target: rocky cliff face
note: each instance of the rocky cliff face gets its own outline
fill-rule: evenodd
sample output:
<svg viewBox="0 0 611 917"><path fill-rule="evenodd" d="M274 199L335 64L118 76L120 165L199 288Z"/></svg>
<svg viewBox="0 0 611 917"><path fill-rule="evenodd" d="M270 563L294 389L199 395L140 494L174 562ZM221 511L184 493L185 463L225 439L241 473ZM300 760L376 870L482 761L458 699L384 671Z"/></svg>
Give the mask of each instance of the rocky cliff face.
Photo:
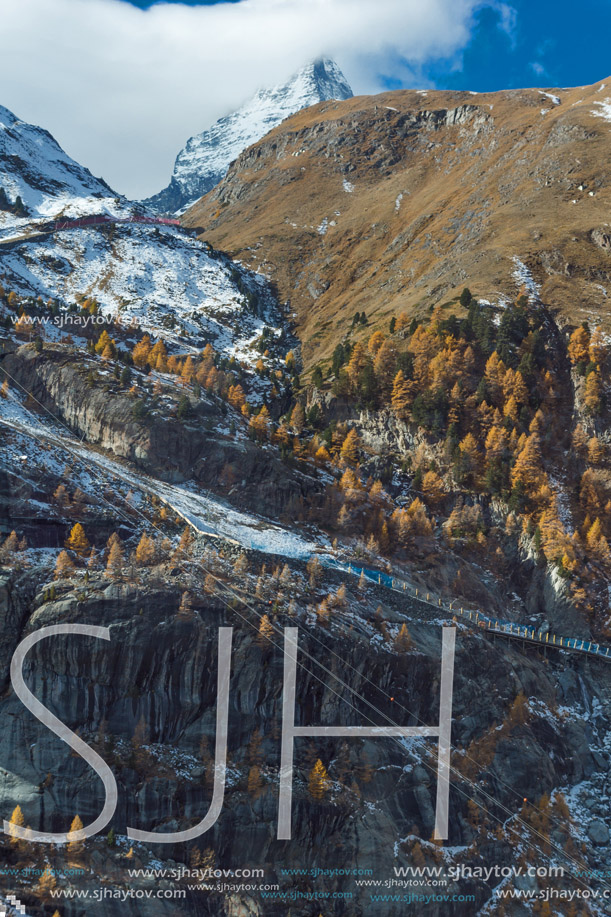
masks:
<svg viewBox="0 0 611 917"><path fill-rule="evenodd" d="M38 402L48 408L82 438L122 458L130 460L147 472L169 481L193 480L213 490L217 489L227 466L233 466L235 481L240 483L239 493L229 493L239 506L267 515L280 516L294 508L306 494L314 495L321 486L311 475L289 467L272 451L263 451L246 439L237 440L227 434L222 402L210 397L193 403L193 417L185 423L171 417L136 420L133 413L134 399L119 391L110 393L108 386L91 387L87 380L87 368L79 360L60 351L46 349L44 355L37 355L31 348L24 348L4 358L7 370Z"/></svg>
<svg viewBox="0 0 611 917"><path fill-rule="evenodd" d="M351 98L352 92L339 67L332 60L320 59L304 67L284 85L261 90L248 102L235 112L222 118L206 131L191 138L177 157L170 184L162 191L143 202L157 212L171 212L182 211L215 186L224 177L231 162L244 150L262 137L283 120L298 111L325 100Z"/></svg>
<svg viewBox="0 0 611 917"><path fill-rule="evenodd" d="M212 599L197 598L191 616L179 616L180 582L175 587L115 585L95 578L77 591L60 582L54 602L22 593L19 610L10 598L18 584L4 576L0 613L10 635L1 646L0 679L6 685L10 656L18 641L32 629L67 621L109 626L113 637L108 645L82 637L48 639L32 652L26 666L26 683L63 721L101 751L110 764L119 784L119 804L113 825L120 837L128 826L160 831L177 830L201 819L209 806L211 765L207 748L214 749L218 627L234 625L229 726L229 778L220 821L200 840L200 849L213 848L216 866L264 868L266 883L279 882L283 890L328 892L353 889L352 878L286 879L281 869L320 867L342 869L347 863L366 862L377 878L387 878L395 865L408 859L414 825L424 837L432 832L435 794L430 768L434 760L417 742L404 747L388 739L349 740L327 739L297 743L292 841L279 843L275 836L282 690L282 653L261 644L253 630ZM501 735L488 765L480 772L481 790L494 788L502 821L520 809L523 795L536 799L553 788L581 782L589 825L596 822L604 802L587 793L591 776L607 772L610 763L604 745L611 714L611 682L605 666L580 673L568 661L524 655L507 645L460 632L457 645L452 742L464 748L502 722L512 698L521 690L534 698L527 716ZM374 701L383 715L397 721L435 723L438 715L439 629L423 622L417 605L408 601L384 606L387 621L408 613L415 648L404 658L369 648L367 616L349 632L334 624L328 632L300 628L301 653L316 653L348 686L341 691L348 699L352 690ZM87 822L99 813L101 801L99 781L86 764L33 719L9 690L0 701L0 720L5 738L0 751L0 800L5 813L20 803L28 822L49 830L64 830L75 811ZM299 670L298 723L362 725L369 711L358 702L356 711L339 701L332 684L322 687L314 672ZM256 902L257 895L237 894L234 900L192 890L178 908L183 915L285 915L286 902ZM116 849L98 840L88 852L96 872L133 887L151 887L146 880L128 880L127 867L151 864L151 852L136 843L131 865L123 839ZM458 752L451 796L451 848L468 847L479 837L466 805L473 791L459 775L466 765ZM314 803L307 792L308 763L315 754L328 762L334 788L325 801ZM479 863L509 862L514 854L511 840L491 837L479 853ZM61 911L70 917L116 915L116 902L83 905L72 900ZM122 913L143 915L179 913L171 903L126 902ZM152 848L168 867L189 861L186 845ZM257 751L261 781L255 792L248 784L256 729L263 739ZM369 914L366 899L336 904L334 914ZM460 894L473 893L481 907L490 893L483 882L460 884ZM604 864L609 841L601 838L591 852L595 861ZM386 903L388 917L414 912L402 903ZM86 876L68 880L73 887L91 888L100 881ZM293 914L311 914L310 906L298 899L291 905ZM445 906L431 904L427 914L446 914ZM573 710L573 717L549 713L560 708ZM280 614L276 622L281 628L293 622ZM474 685L482 702L473 708ZM11 862L16 856L7 845L5 854ZM51 860L58 868L61 858L54 852ZM392 690L394 704L383 698ZM455 914L473 913L457 906Z"/></svg>

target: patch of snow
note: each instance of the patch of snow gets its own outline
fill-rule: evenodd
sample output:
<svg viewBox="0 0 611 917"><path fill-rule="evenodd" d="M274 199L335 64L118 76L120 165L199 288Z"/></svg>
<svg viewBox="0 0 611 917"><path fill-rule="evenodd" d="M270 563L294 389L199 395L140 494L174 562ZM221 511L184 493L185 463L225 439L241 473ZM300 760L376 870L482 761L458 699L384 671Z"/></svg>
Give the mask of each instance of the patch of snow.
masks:
<svg viewBox="0 0 611 917"><path fill-rule="evenodd" d="M345 192L349 193L353 193L354 191L354 185L346 179L344 179L343 182L343 187Z"/></svg>
<svg viewBox="0 0 611 917"><path fill-rule="evenodd" d="M397 112L398 110L397 108L390 106L385 106L386 109L389 110Z"/></svg>
<svg viewBox="0 0 611 917"><path fill-rule="evenodd" d="M538 302L540 297L539 294L540 289L538 284L534 280L530 271L527 267L518 257L514 256L513 261L515 268L512 275L519 286L525 286L529 294L528 298L530 303Z"/></svg>
<svg viewBox="0 0 611 917"><path fill-rule="evenodd" d="M539 93L543 96L548 98L552 101L554 105L561 105L561 99L555 95L545 91L539 90Z"/></svg>
<svg viewBox="0 0 611 917"><path fill-rule="evenodd" d="M0 423L4 426L66 451L82 459L86 465L94 466L133 488L159 497L195 529L201 533L230 539L250 549L296 559L307 559L322 547L329 549L331 545L324 539L320 542L309 541L296 530L289 530L265 518L234 509L229 503L199 488L195 484L175 485L160 481L89 448L62 428L52 428L30 413L15 400L0 399Z"/></svg>
<svg viewBox="0 0 611 917"><path fill-rule="evenodd" d="M396 199L395 204L395 212L397 212L400 210L402 199L403 201L403 193L399 193L399 194Z"/></svg>
<svg viewBox="0 0 611 917"><path fill-rule="evenodd" d="M601 111L592 110L591 112L594 116L599 117L611 122L611 98L607 98L602 102L595 102L594 104L600 107Z"/></svg>
<svg viewBox="0 0 611 917"><path fill-rule="evenodd" d="M550 481L556 500L556 506L560 520L567 534L572 535L574 531L574 525L565 485L556 478L550 477Z"/></svg>
<svg viewBox="0 0 611 917"><path fill-rule="evenodd" d="M548 112L549 114L550 109L546 109L545 108L541 109L541 115L545 116Z"/></svg>
<svg viewBox="0 0 611 917"><path fill-rule="evenodd" d="M160 743L142 744L142 749L148 753L152 758L164 767L172 771L177 778L185 780L192 779L191 772L194 768L201 766L201 761L194 756L186 753L171 745L165 745Z"/></svg>
<svg viewBox="0 0 611 917"><path fill-rule="evenodd" d="M317 231L319 234L324 236L327 232L328 226L329 226L329 222L327 217L325 217L317 228Z"/></svg>

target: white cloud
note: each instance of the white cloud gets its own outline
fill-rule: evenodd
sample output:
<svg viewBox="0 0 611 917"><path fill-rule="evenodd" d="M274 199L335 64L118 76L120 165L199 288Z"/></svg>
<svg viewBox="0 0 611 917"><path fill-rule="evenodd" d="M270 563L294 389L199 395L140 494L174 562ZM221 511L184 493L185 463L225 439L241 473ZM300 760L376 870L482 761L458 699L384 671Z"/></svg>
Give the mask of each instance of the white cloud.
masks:
<svg viewBox="0 0 611 917"><path fill-rule="evenodd" d="M137 198L156 192L168 182L176 153L189 136L200 131L250 96L256 88L284 79L305 62L323 53L337 58L357 93L380 89L378 74L400 59L402 80L414 79L427 60L456 56L469 40L473 13L482 0L252 0L197 7L159 3L145 12L119 0L2 0L0 75L0 102L20 117L48 128L70 155L107 180L117 190Z"/></svg>

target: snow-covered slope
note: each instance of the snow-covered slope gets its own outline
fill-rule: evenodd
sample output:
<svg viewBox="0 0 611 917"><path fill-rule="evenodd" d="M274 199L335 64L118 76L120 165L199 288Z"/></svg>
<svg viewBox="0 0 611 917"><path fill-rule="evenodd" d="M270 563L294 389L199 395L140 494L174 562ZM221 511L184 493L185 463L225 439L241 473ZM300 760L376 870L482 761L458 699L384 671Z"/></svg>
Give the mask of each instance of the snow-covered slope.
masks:
<svg viewBox="0 0 611 917"><path fill-rule="evenodd" d="M134 325L187 349L200 350L209 340L221 355L237 357L245 366L254 366L261 354L249 346L267 325L273 336L280 337L278 306L264 279L238 266L177 228L166 226L121 225L67 230L25 238L33 223L50 217L90 215L103 212L125 217L134 207L67 155L46 130L23 122L0 106L0 184L8 201L0 201L0 225L0 279L5 289L29 297L56 300L63 311L86 297L97 301L100 315ZM50 319L43 331L47 338L57 340L69 330ZM19 196L26 211L15 212L14 203ZM77 327L69 329L78 337Z"/></svg>
<svg viewBox="0 0 611 917"><path fill-rule="evenodd" d="M42 128L22 121L6 108L0 106L0 183L11 206L20 197L26 210L22 217L8 210L0 210L0 227L17 226L33 219L63 215L70 217L107 211L119 212L125 204L103 180L95 178L88 170L70 158L48 132Z"/></svg>
<svg viewBox="0 0 611 917"><path fill-rule="evenodd" d="M306 65L284 85L261 90L248 102L237 111L219 120L209 129L191 138L178 156L169 186L143 203L157 212L174 212L183 210L212 188L224 177L231 162L246 148L261 138L286 118L300 110L325 100L350 98L353 92L335 61L322 59Z"/></svg>
<svg viewBox="0 0 611 917"><path fill-rule="evenodd" d="M43 300L56 297L62 304L69 305L85 295L98 301L101 315L119 317L126 323L134 322L140 328L181 344L183 348L201 349L208 340L225 356L234 355L246 364L254 364L261 354L247 346L275 317L275 302L263 278L238 268L226 259L209 252L201 243L170 227L116 226L112 232L90 229L58 232L46 239L20 243L2 253L1 274L5 287L27 296L42 296ZM48 327L46 336L53 337L53 327Z"/></svg>

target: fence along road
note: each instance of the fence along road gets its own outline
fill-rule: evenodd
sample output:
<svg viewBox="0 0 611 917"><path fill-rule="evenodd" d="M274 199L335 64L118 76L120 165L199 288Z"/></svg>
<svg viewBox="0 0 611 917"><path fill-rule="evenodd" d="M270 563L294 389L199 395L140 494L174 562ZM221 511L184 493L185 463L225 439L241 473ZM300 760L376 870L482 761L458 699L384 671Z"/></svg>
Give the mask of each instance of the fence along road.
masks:
<svg viewBox="0 0 611 917"><path fill-rule="evenodd" d="M478 610L471 610L455 605L454 600L445 605L441 598L434 599L429 592L423 592L397 577L366 567L338 562L328 554L316 554L322 564L356 576L364 575L369 581L451 615L457 620L469 621L483 630L506 638L566 651L584 654L611 662L611 648L583 639L565 637L501 619L491 619ZM204 534L237 544L238 542L208 527L205 532L181 509L174 504L169 497L158 489L149 487L154 492L192 528L199 534ZM36 434L78 454L80 458L84 457L76 447L62 438L54 437L47 432L37 429ZM32 435L33 431L20 423L0 418L0 424ZM133 474L119 464L113 462L113 472L127 480L133 481ZM99 464L108 472L108 460L104 462L88 449L90 459ZM146 490L146 475L139 473L137 485Z"/></svg>
<svg viewBox="0 0 611 917"><path fill-rule="evenodd" d="M466 609L452 601L448 604L426 592L422 592L401 579L380 571L350 563L344 564L336 561L327 555L320 558L321 563L344 571L356 576L364 575L366 579L400 594L409 595L410 598L451 615L457 620L469 621L484 631L511 639L551 648L590 655L611 662L611 648L585 639L564 637L524 625L495 618L489 618L478 610Z"/></svg>

